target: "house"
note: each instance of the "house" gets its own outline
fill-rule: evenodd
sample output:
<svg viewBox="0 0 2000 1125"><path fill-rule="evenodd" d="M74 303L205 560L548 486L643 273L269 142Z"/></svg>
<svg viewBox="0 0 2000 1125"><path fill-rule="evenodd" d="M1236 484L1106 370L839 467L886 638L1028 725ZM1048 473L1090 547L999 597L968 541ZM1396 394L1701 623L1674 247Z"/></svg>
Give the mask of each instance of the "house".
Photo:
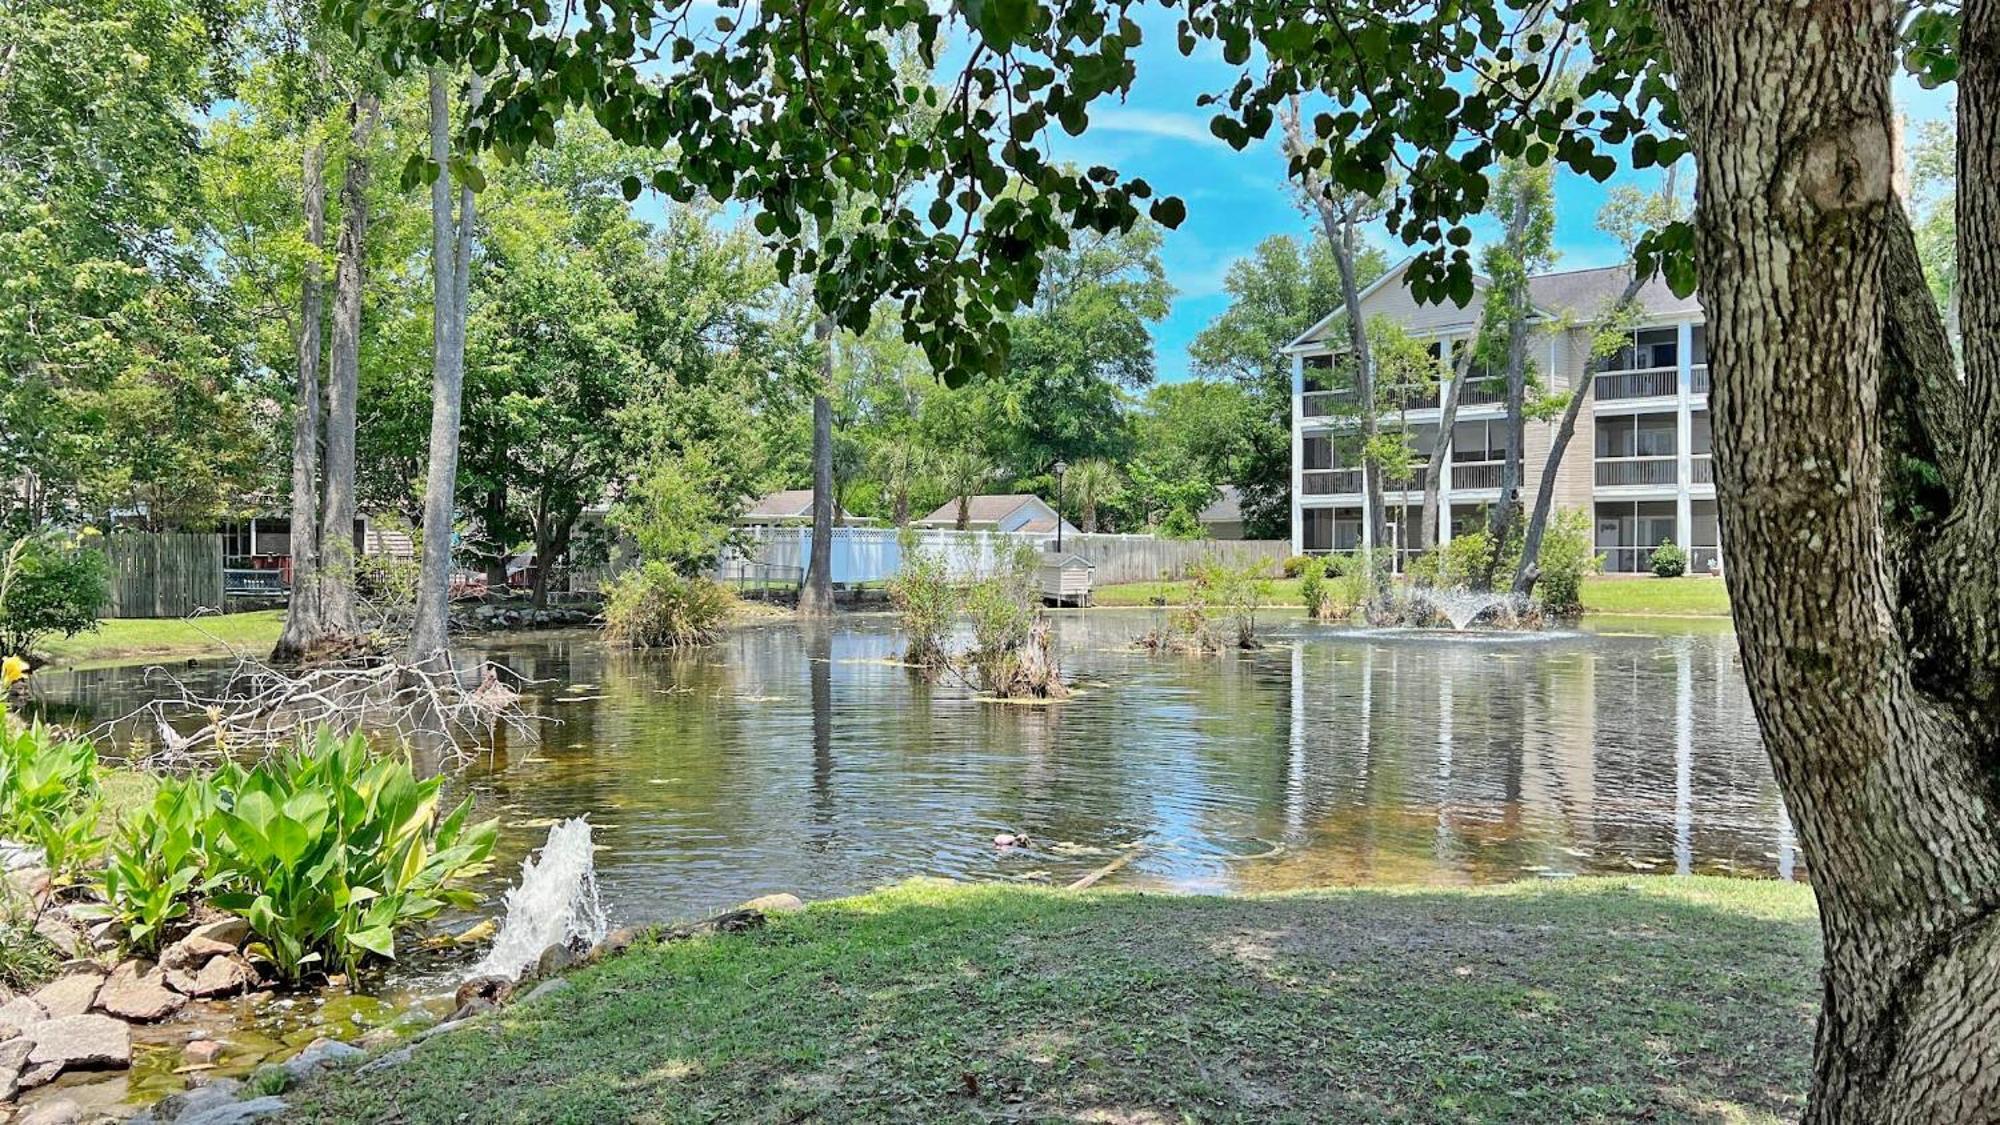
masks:
<svg viewBox="0 0 2000 1125"><path fill-rule="evenodd" d="M1050 551L1042 555L1039 574L1042 599L1045 603L1058 606L1089 606L1091 599L1093 562L1075 553Z"/></svg>
<svg viewBox="0 0 2000 1125"><path fill-rule="evenodd" d="M225 594L237 597L267 596L282 597L290 590L292 576L289 514L267 513L223 523L218 532L222 542ZM415 545L408 533L398 528L396 521L363 515L356 518L353 543L360 556L383 556L404 560L415 558Z"/></svg>
<svg viewBox="0 0 2000 1125"><path fill-rule="evenodd" d="M734 522L742 526L791 526L810 525L813 518L814 491L810 489L778 490L765 495L738 515ZM852 525L861 521L836 504L835 519L836 524Z"/></svg>
<svg viewBox="0 0 2000 1125"><path fill-rule="evenodd" d="M1034 535L1056 535L1059 522L1065 536L1082 534L1074 525L1060 518L1054 508L1038 496L1032 494L973 495L967 499L966 530L981 530ZM911 521L915 527L951 529L959 527L959 502L955 497L921 519Z"/></svg>
<svg viewBox="0 0 2000 1125"><path fill-rule="evenodd" d="M1217 540L1240 540L1244 538L1244 527L1240 492L1234 485L1224 485L1218 499L1200 511L1195 518L1206 534L1206 538Z"/></svg>
<svg viewBox="0 0 2000 1125"><path fill-rule="evenodd" d="M1591 512L1595 543L1609 572L1648 572L1652 549L1668 539L1687 549L1691 573L1712 573L1720 568L1720 541L1712 467L1706 332L1702 310L1695 297L1680 298L1656 278L1641 288L1629 340L1597 374L1565 455L1554 470L1555 505ZM1315 324L1285 348L1293 359L1293 550L1302 553L1374 548L1362 514L1362 472L1353 441L1352 387L1337 387L1332 371L1344 340L1343 312ZM1440 372L1434 386L1377 388L1382 421L1407 427L1424 462L1436 448L1451 356L1470 344L1478 325L1487 282L1479 278L1468 306L1417 304L1404 284L1407 260L1360 294L1364 318L1388 317L1429 348ZM1532 360L1545 391L1566 395L1586 374L1594 330L1628 284L1630 266L1548 273L1530 279ZM1480 520L1485 507L1498 502L1507 442L1503 379L1475 368L1469 373L1439 476L1438 543ZM1390 545L1406 555L1418 546L1426 464L1411 479L1387 485ZM1532 506L1544 473L1557 422L1529 420L1523 438L1522 504Z"/></svg>

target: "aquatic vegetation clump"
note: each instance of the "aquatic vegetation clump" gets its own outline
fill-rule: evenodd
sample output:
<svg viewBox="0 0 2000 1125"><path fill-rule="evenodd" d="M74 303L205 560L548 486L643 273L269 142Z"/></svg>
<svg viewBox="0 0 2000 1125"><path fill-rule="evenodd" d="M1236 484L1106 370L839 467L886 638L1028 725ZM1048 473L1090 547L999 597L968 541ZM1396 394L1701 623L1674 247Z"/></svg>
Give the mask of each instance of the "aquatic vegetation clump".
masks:
<svg viewBox="0 0 2000 1125"><path fill-rule="evenodd" d="M1262 648L1257 613L1271 601L1271 583L1264 560L1250 560L1234 564L1213 558L1195 567L1193 579L1184 605L1167 613L1163 622L1139 638L1137 644L1152 651L1191 655L1213 655L1234 648L1249 650Z"/></svg>
<svg viewBox="0 0 2000 1125"><path fill-rule="evenodd" d="M608 587L604 612L605 634L611 642L634 648L675 648L710 644L720 637L736 602L733 594L725 587L707 577L682 575L663 562L650 561L620 576Z"/></svg>
<svg viewBox="0 0 2000 1125"><path fill-rule="evenodd" d="M896 575L889 581L889 592L908 640L904 660L931 675L952 663L947 641L964 593L954 580L942 554L919 547L913 535L905 533L902 540L901 563Z"/></svg>
<svg viewBox="0 0 2000 1125"><path fill-rule="evenodd" d="M1003 698L1057 698L1066 694L1048 618L1040 606L1039 555L1032 547L1023 547L1004 558L994 572L973 583L964 599L973 630L974 646L965 659L977 676L982 690Z"/></svg>

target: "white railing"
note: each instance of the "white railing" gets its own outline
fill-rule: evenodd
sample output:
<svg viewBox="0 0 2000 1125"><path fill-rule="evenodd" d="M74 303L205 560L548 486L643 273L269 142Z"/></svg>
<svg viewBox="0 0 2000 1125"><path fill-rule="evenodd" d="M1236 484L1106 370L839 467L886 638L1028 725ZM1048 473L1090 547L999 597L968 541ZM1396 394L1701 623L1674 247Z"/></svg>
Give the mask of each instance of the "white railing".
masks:
<svg viewBox="0 0 2000 1125"><path fill-rule="evenodd" d="M1674 486L1677 482L1677 455L1618 458L1599 458L1596 462L1596 485L1606 487L1633 486Z"/></svg>
<svg viewBox="0 0 2000 1125"><path fill-rule="evenodd" d="M1311 418L1327 417L1334 414L1338 408L1353 401L1352 392L1322 391L1304 393L1301 397L1300 413L1302 417Z"/></svg>
<svg viewBox="0 0 2000 1125"><path fill-rule="evenodd" d="M1483 461L1479 462L1454 462L1451 467L1451 486L1454 491L1491 490L1500 488L1504 471L1504 461Z"/></svg>
<svg viewBox="0 0 2000 1125"><path fill-rule="evenodd" d="M1677 394L1678 367L1663 367L1625 371L1603 372L1597 375L1594 390L1599 401L1611 401L1646 398L1673 397Z"/></svg>
<svg viewBox="0 0 2000 1125"><path fill-rule="evenodd" d="M1690 484L1714 484L1713 468L1711 455L1703 454L1691 455L1690 462Z"/></svg>
<svg viewBox="0 0 2000 1125"><path fill-rule="evenodd" d="M1690 390L1692 394L1705 395L1710 392L1710 372L1707 364L1698 364L1691 367L1691 381Z"/></svg>
<svg viewBox="0 0 2000 1125"><path fill-rule="evenodd" d="M1319 496L1326 495L1357 495L1363 490L1362 472L1358 469L1332 469L1328 470L1311 470L1302 472L1302 490L1305 495Z"/></svg>

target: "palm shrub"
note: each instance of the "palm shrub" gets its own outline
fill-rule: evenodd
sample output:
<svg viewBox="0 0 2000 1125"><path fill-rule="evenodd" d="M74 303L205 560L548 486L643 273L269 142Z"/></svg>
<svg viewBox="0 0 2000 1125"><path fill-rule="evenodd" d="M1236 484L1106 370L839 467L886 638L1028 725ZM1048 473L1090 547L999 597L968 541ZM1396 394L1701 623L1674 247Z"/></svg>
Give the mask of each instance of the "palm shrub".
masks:
<svg viewBox="0 0 2000 1125"><path fill-rule="evenodd" d="M671 648L709 644L719 638L736 600L727 588L705 577L682 575L662 561L649 561L619 577L608 589L604 613L606 635L612 642L636 648Z"/></svg>
<svg viewBox="0 0 2000 1125"><path fill-rule="evenodd" d="M96 828L101 807L96 748L86 740L56 737L45 724L21 725L9 722L0 707L0 836L38 845L44 850L51 879L60 882L73 878L103 850Z"/></svg>
<svg viewBox="0 0 2000 1125"><path fill-rule="evenodd" d="M487 868L497 831L497 819L468 827L469 796L440 821L436 817L443 777L417 780L406 756L373 757L362 735L339 738L323 730L312 745L249 767L227 764L210 777L217 805L208 827L211 903L246 918L263 952L287 981L335 966L351 971L371 956L394 958L397 931L433 917L448 906L469 907L477 898L457 884Z"/></svg>

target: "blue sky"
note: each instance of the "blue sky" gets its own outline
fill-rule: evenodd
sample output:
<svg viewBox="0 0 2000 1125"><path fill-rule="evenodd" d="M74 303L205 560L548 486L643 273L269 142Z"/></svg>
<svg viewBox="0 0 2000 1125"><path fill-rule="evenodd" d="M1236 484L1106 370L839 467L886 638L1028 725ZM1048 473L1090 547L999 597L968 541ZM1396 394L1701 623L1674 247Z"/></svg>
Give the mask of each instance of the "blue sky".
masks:
<svg viewBox="0 0 2000 1125"><path fill-rule="evenodd" d="M1081 163L1104 163L1129 176L1144 176L1158 192L1182 196L1190 210L1184 224L1166 235L1162 259L1179 294L1168 319L1155 327L1159 378L1174 381L1189 376L1188 344L1228 303L1222 286L1229 265L1271 234L1287 233L1304 238L1311 232L1285 180L1285 164L1273 139L1238 153L1208 133L1209 112L1194 103L1199 93L1225 91L1239 72L1223 62L1212 44L1184 58L1174 45L1171 24L1144 21L1148 39L1137 54L1137 83L1123 105L1100 104L1084 136L1074 139L1053 129L1057 157ZM1658 171L1624 175L1604 185L1573 175L1559 176L1557 187L1557 269L1613 265L1623 257L1619 246L1595 228L1595 218L1609 188L1622 181L1649 187L1658 182ZM1949 115L1948 93L1922 90L1906 79L1897 86L1898 103L1913 121ZM1374 239L1397 261L1408 251L1383 231Z"/></svg>

